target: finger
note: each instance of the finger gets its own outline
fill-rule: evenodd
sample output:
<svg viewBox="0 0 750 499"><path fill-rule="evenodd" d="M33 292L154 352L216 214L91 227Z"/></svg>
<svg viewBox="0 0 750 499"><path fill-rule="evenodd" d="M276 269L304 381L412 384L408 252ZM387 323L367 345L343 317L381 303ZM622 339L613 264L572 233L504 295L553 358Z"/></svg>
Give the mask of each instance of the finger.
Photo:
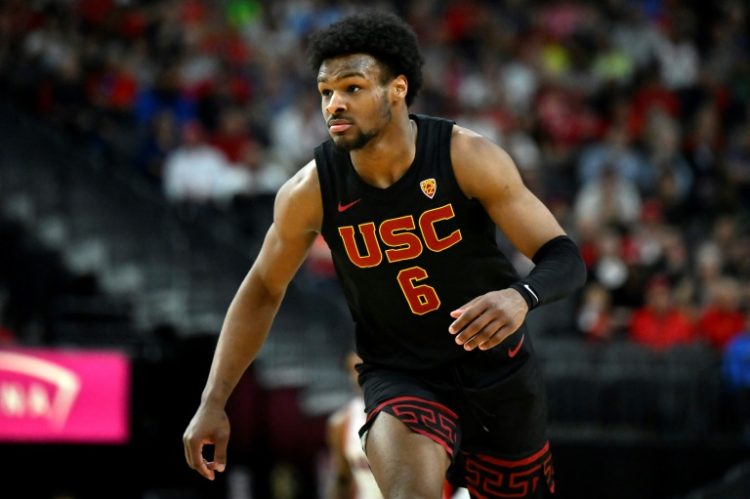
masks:
<svg viewBox="0 0 750 499"><path fill-rule="evenodd" d="M477 317L483 313L486 308L479 303L473 303L469 302L469 303L456 310L451 313L452 317L454 313L458 314L455 321L449 326L449 332L452 334L456 334L460 332Z"/></svg>
<svg viewBox="0 0 750 499"><path fill-rule="evenodd" d="M495 334L481 342L478 346L480 350L488 350L500 344L504 341L516 331L511 325L506 325L496 331Z"/></svg>
<svg viewBox="0 0 750 499"><path fill-rule="evenodd" d="M195 465L196 457L201 455L203 445L199 442L197 445L193 442L191 437L184 435L183 438L183 445L185 457L188 466L194 469L197 469Z"/></svg>
<svg viewBox="0 0 750 499"><path fill-rule="evenodd" d="M214 456L213 469L219 472L223 472L225 470L227 458L227 451L229 436L227 432L223 432L217 436L214 449Z"/></svg>
<svg viewBox="0 0 750 499"><path fill-rule="evenodd" d="M201 457L198 464L194 469L203 476L208 479L213 481L215 479L215 475L213 469L209 465L208 461Z"/></svg>
<svg viewBox="0 0 750 499"><path fill-rule="evenodd" d="M208 479L213 481L215 479L215 475L213 465L213 463L209 462L205 459L201 457L201 464L197 471L202 475Z"/></svg>
<svg viewBox="0 0 750 499"><path fill-rule="evenodd" d="M190 458L188 464L201 475L210 480L214 480L214 473L208 466L206 459L204 459L202 455L204 444L211 442L206 440L205 440L188 446L189 458Z"/></svg>
<svg viewBox="0 0 750 499"><path fill-rule="evenodd" d="M464 344L464 349L468 351L473 350L486 341L495 335L498 331L502 329L503 325L499 320L492 320L476 334Z"/></svg>
<svg viewBox="0 0 750 499"><path fill-rule="evenodd" d="M492 317L488 314L483 314L477 317L462 330L455 338L455 342L460 345L466 344L470 340L479 333L493 321Z"/></svg>

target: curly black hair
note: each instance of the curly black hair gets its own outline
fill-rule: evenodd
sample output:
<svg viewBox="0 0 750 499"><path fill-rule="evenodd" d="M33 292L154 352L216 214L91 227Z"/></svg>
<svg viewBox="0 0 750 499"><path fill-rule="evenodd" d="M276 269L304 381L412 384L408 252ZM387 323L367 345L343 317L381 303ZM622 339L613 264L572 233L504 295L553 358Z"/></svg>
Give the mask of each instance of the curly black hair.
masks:
<svg viewBox="0 0 750 499"><path fill-rule="evenodd" d="M384 80L391 79L399 75L404 75L409 83L406 99L407 106L412 104L423 83L422 68L424 61L419 50L416 34L408 24L395 14L384 11L371 10L345 17L324 29L313 33L308 42L307 50L308 60L313 70L317 72L326 59L357 53L369 54L387 68L389 74L384 74Z"/></svg>

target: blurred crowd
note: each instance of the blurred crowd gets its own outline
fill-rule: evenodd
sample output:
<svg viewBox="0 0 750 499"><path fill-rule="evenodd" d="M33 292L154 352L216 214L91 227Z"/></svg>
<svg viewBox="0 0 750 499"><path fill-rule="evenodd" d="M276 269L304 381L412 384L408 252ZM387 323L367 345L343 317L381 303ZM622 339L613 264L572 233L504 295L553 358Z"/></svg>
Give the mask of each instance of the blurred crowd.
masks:
<svg viewBox="0 0 750 499"><path fill-rule="evenodd" d="M308 33L357 8L380 6L398 12L416 29L425 57L425 85L412 111L449 117L503 146L512 155L528 185L552 210L581 247L589 270L589 281L572 310L576 332L592 342L626 338L660 349L700 340L722 351L732 342L747 342L750 315L750 7L742 0L690 1L668 0L504 0L327 1L323 0L6 0L0 7L0 67L2 91L16 102L54 122L107 157L125 157L135 175L144 176L169 202L233 210L236 200L272 193L311 157L313 147L326 138L313 76L303 56Z"/></svg>

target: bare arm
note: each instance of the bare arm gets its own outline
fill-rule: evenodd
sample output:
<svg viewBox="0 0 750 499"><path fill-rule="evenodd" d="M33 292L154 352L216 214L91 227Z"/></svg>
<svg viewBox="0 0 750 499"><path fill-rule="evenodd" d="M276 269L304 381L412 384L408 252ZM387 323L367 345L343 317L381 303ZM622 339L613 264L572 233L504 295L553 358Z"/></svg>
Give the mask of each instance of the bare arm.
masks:
<svg viewBox="0 0 750 499"><path fill-rule="evenodd" d="M549 210L524 184L514 162L504 150L486 139L464 128L454 127L451 156L456 176L463 191L468 197L476 199L481 203L492 219L518 250L530 258L534 255L543 244L557 236L566 234Z"/></svg>
<svg viewBox="0 0 750 499"><path fill-rule="evenodd" d="M261 350L289 283L303 262L311 245L319 230L322 218L322 210L316 166L311 162L302 169L279 190L274 207L274 220L268 231L258 256L236 293L228 309L221 331L206 384L202 394L200 405L183 436L185 455L188 464L206 478L214 479L214 470L223 471L226 463L226 451L229 435L229 424L224 407L242 375ZM215 444L214 462L208 462L203 458L202 451L205 444Z"/></svg>
<svg viewBox="0 0 750 499"><path fill-rule="evenodd" d="M523 183L520 175L510 156L499 147L475 133L460 127L454 127L451 151L451 157L456 177L465 195L480 202L495 223L519 251L530 258L547 242L565 233L550 211ZM511 289L503 289L482 295L453 311L451 315L455 320L448 331L456 336L456 342L469 351L477 347L483 350L496 346L518 329L528 313L528 305L518 291Z"/></svg>

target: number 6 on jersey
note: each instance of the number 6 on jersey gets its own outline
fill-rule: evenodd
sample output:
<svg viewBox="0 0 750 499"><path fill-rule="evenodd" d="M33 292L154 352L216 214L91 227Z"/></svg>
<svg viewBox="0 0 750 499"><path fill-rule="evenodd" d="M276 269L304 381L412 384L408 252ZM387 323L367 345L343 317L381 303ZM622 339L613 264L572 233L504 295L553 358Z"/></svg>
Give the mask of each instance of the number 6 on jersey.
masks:
<svg viewBox="0 0 750 499"><path fill-rule="evenodd" d="M416 284L428 277L428 273L424 268L417 266L413 266L401 270L398 274L397 279L403 293L412 312L417 315L423 315L438 309L441 303L436 291L433 287L426 284Z"/></svg>

